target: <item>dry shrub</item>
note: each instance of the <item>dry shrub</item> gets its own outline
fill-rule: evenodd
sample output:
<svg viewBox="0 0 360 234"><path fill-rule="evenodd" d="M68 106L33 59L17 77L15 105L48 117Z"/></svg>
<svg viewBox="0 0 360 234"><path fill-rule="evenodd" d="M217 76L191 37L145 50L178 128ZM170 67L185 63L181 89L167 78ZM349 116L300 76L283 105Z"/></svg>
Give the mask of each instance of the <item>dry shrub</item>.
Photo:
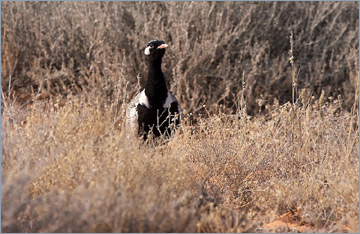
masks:
<svg viewBox="0 0 360 234"><path fill-rule="evenodd" d="M339 100L320 99L310 106L304 101L302 107L288 104L271 107L268 115L252 119L226 114L212 115L208 118L200 118L197 125L189 125L186 118L177 135L165 143L157 146L129 140L124 132L113 127L113 105L102 107L95 98L87 100L74 97L62 107L37 101L25 110L4 95L3 102L7 104L2 113L2 232L9 232L257 232L268 231L261 226L290 210L296 210L301 220L318 232L343 231L344 224L350 231L358 231L359 151L357 94L352 112L341 110Z"/></svg>
<svg viewBox="0 0 360 234"><path fill-rule="evenodd" d="M195 178L196 170L181 144L172 147L168 146L157 147L145 146L136 141L130 144L124 133L113 129L110 112L102 112L94 105L88 105L82 100L74 99L58 110L41 111L46 107L41 103L37 103L28 110L27 118L19 122L11 118L10 108L17 108L15 105L5 109L2 121L2 205L2 231L8 232L174 232L195 231L198 222L212 213L203 208L209 202L203 201L202 192ZM240 230L240 223L232 227ZM244 215L236 216L242 219Z"/></svg>
<svg viewBox="0 0 360 234"><path fill-rule="evenodd" d="M326 3L284 2L264 3L166 2L162 3L130 2L104 2L88 3L66 2L4 2L2 6L2 36L1 186L1 232L268 232L262 226L288 211L296 212L300 221L307 224L313 232L359 231L359 175L358 94L359 79L357 55L358 32L357 23L358 3ZM113 123L125 110L125 104L145 82L146 70L142 49L146 42L156 36L171 45L164 60L164 70L173 91L188 114L174 137L158 145L129 140L122 128L114 128ZM288 63L289 29L294 31L295 68L300 96L295 105L290 104L292 69ZM255 117L246 116L242 96L246 99L248 113L263 113ZM242 91L243 78L247 84Z"/></svg>
<svg viewBox="0 0 360 234"><path fill-rule="evenodd" d="M358 56L358 2L264 2L260 3L240 2L91 2L87 3L73 2L3 2L2 7L2 91L8 92L9 81L11 76L14 95L27 101L25 94L40 93L47 97L58 94L66 95L97 89L104 102L117 101L116 89L122 76L128 83L127 90L130 95L137 91L137 76L143 86L147 76L143 50L147 42L152 39L162 39L170 45L164 60L164 71L172 90L182 103L185 110L194 114L204 113L201 107L205 104L210 112L216 112L221 104L234 112L237 108L236 96L242 89L241 82L243 71L246 77L246 90L245 94L248 114L257 114L260 108L257 104L258 98L270 105L276 97L281 105L291 100L291 69L288 62L289 41L290 29L294 34L294 54L298 75L298 89L306 89L318 99L323 89L326 97L341 94L344 100L344 107L350 110L354 94L354 88L349 79L350 69L356 67L355 61Z"/></svg>

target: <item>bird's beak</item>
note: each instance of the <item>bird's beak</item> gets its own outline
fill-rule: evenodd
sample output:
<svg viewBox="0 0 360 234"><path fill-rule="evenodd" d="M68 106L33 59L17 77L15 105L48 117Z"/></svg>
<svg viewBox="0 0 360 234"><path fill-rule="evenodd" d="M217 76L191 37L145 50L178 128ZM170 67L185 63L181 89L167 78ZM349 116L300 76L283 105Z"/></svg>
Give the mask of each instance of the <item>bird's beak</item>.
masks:
<svg viewBox="0 0 360 234"><path fill-rule="evenodd" d="M161 45L156 48L159 49L167 48L169 46L166 44L161 44Z"/></svg>

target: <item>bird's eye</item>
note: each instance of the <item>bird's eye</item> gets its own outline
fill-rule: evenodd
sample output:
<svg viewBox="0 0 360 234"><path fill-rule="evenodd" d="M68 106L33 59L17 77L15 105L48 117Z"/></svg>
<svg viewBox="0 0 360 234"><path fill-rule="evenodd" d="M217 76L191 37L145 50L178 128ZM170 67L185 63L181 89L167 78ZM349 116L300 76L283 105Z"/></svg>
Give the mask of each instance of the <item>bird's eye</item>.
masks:
<svg viewBox="0 0 360 234"><path fill-rule="evenodd" d="M152 48L150 49L154 48L154 45L149 45L149 48Z"/></svg>

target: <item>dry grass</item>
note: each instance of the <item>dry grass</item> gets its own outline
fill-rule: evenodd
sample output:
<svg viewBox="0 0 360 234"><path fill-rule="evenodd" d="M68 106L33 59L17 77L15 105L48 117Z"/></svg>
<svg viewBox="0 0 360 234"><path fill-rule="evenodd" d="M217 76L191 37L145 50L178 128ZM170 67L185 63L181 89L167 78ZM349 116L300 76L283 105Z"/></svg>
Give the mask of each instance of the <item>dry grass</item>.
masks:
<svg viewBox="0 0 360 234"><path fill-rule="evenodd" d="M128 84L125 100L128 101L137 90L136 85L139 77L141 86L145 83L147 75L143 52L146 43L152 39L162 39L170 46L164 59L164 71L173 92L183 104L183 108L194 115L206 114L202 106L206 105L208 110L215 113L221 104L234 113L238 109L237 98L242 90L242 74L245 73L247 84L244 91L248 114L254 115L264 110L265 105L272 105L275 98L282 104L292 100L292 82L291 78L293 70L288 61L290 48L289 37L291 29L293 33L293 54L298 75L298 90L305 89L318 99L324 89L326 97L342 95L344 109L351 110L354 97L354 86L349 78L350 69L355 69L355 62L358 57L358 2L264 2L258 3L236 2L90 2L85 4L80 2L59 2L53 3L31 2L5 2L1 5L2 29L1 51L2 61L2 92L8 92L10 76L17 99L26 102L31 93L39 94L40 98L60 94L64 97L69 93L76 93L96 90L98 97L105 101L117 100L119 92L117 88ZM265 104L261 110L257 103L260 98Z"/></svg>
<svg viewBox="0 0 360 234"><path fill-rule="evenodd" d="M358 93L359 79L357 43L358 39L357 17L348 17L358 12L358 3L144 3L21 3L2 2L2 52L1 165L1 232L297 232L359 232L359 134ZM181 101L187 114L177 134L165 144L157 145L128 140L122 127L114 128L113 122L123 115L126 103L139 88L136 77L140 73L140 87L146 75L142 52L144 43L153 38L152 32L172 46L167 52L164 69L172 90ZM289 27L293 30L293 67L288 63ZM300 94L295 104L288 102L292 100L292 81L295 77ZM289 213L293 223L278 228L270 224L288 219ZM244 109L263 115L247 116ZM281 25L283 17L294 20ZM329 77L331 73L338 78L335 83ZM339 33L343 24L349 25Z"/></svg>
<svg viewBox="0 0 360 234"><path fill-rule="evenodd" d="M76 98L58 110L44 111L42 104L35 104L24 113L25 122L16 119L22 111L13 104L4 109L2 119L2 232L186 232L207 231L224 232L263 231L260 224L269 222L289 210L299 211L299 219L311 226L315 232L342 231L345 224L352 231L358 232L358 193L359 189L358 132L358 113L336 112L339 104L335 101L316 106L298 107L287 104L274 109L270 121L259 118L252 120L238 119L228 115L216 115L200 120L197 126L182 125L182 131L163 146L155 147L134 142L129 143L124 133L113 128L110 111L103 111Z"/></svg>

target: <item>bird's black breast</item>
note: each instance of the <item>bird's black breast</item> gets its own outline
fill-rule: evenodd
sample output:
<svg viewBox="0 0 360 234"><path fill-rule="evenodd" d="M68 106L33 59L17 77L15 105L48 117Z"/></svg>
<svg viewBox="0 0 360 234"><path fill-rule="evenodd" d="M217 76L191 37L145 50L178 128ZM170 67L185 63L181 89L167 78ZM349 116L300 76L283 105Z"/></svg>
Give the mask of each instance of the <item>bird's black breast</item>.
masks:
<svg viewBox="0 0 360 234"><path fill-rule="evenodd" d="M178 103L172 102L169 108L162 108L164 107L156 108L151 108L153 107L148 108L144 105L139 104L137 107L139 130L139 135L143 135L145 140L150 132L151 132L157 137L163 134L169 137L173 134L180 121L180 118L178 110Z"/></svg>

